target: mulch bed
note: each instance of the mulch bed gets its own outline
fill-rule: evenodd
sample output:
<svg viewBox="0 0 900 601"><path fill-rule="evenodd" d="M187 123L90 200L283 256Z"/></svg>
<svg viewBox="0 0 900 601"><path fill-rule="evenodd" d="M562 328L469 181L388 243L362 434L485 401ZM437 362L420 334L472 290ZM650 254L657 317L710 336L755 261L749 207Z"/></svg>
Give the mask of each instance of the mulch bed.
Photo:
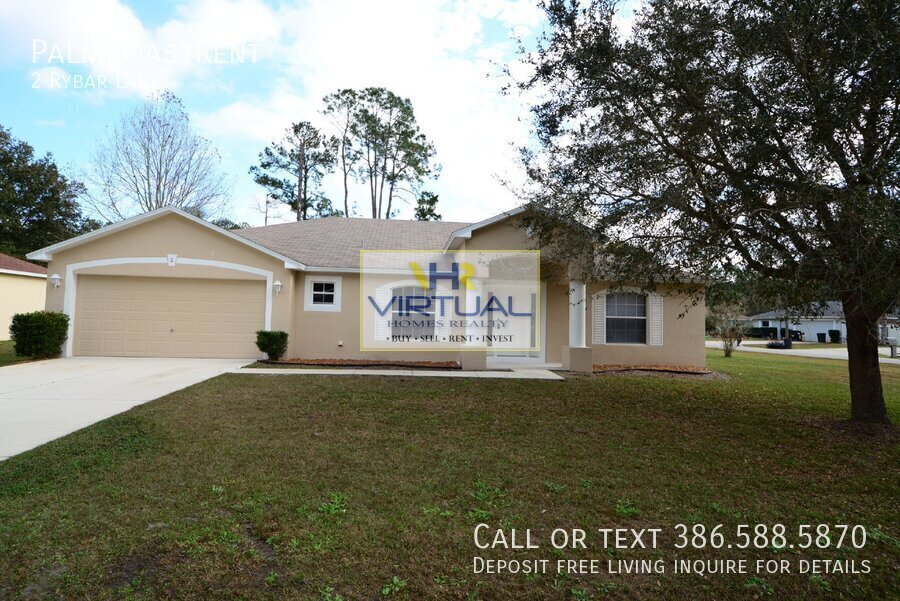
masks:
<svg viewBox="0 0 900 601"><path fill-rule="evenodd" d="M724 373L688 366L624 366L594 365L593 377L630 377L635 376L657 378L699 380L731 380L730 376Z"/></svg>
<svg viewBox="0 0 900 601"><path fill-rule="evenodd" d="M593 364L593 373L637 371L646 372L657 372L681 374L704 375L708 375L715 372L706 368L694 366L666 365L631 365L609 364Z"/></svg>
<svg viewBox="0 0 900 601"><path fill-rule="evenodd" d="M262 364L277 366L300 366L345 368L349 367L394 368L400 369L409 368L416 368L457 370L462 368L457 361L394 361L347 359L311 359L295 358L277 361L258 361Z"/></svg>

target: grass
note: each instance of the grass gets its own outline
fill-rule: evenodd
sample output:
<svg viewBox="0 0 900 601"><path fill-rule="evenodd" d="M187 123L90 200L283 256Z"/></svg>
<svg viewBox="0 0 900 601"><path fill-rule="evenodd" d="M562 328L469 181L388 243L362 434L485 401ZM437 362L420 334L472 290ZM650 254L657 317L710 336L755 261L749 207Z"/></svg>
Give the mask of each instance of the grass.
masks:
<svg viewBox="0 0 900 601"><path fill-rule="evenodd" d="M11 341L0 341L0 367L29 360L29 358L16 356L14 350L14 343Z"/></svg>
<svg viewBox="0 0 900 601"><path fill-rule="evenodd" d="M807 342L803 342L793 341L793 349L842 349L846 350L847 346L843 343L829 343Z"/></svg>
<svg viewBox="0 0 900 601"><path fill-rule="evenodd" d="M0 598L183 599L609 599L896 598L899 593L900 521L897 511L900 467L896 429L851 429L841 422L848 412L846 365L833 361L744 353L725 360L719 351L709 353L709 366L732 377L728 380L614 375L572 378L563 382L385 377L262 376L227 374L160 399L0 463ZM625 575L541 576L472 574L472 556L494 558L599 559L830 558L872 562L870 575L710 575ZM864 550L795 551L772 547L755 551L679 551L673 548L675 523L725 524L732 532L738 524L862 524L871 532ZM589 535L590 549L553 551L547 541L555 528L662 527L661 550L602 550ZM502 528L530 528L540 550L479 550L473 546L473 526L480 520ZM891 419L900 422L900 367L882 366Z"/></svg>

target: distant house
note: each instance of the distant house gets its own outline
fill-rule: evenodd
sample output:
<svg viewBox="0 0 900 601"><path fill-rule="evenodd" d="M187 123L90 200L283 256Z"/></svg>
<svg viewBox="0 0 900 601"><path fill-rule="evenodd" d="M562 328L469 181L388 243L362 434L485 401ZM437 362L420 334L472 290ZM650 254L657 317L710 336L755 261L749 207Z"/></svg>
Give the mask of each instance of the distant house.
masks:
<svg viewBox="0 0 900 601"><path fill-rule="evenodd" d="M0 253L0 340L5 340L9 338L8 331L12 316L17 313L36 311L44 308L46 292L47 269L43 267L8 255Z"/></svg>
<svg viewBox="0 0 900 601"><path fill-rule="evenodd" d="M790 329L802 332L804 341L816 342L818 333L825 334L827 339L829 330L839 330L841 334L841 340L845 342L847 332L842 305L840 301L828 301L822 309L815 315L800 315L795 311L774 310L750 316L751 326L756 328L765 327L778 328L779 333L784 326L785 314L790 324ZM879 339L883 341L889 337L900 338L900 317L896 314L887 314L879 323Z"/></svg>

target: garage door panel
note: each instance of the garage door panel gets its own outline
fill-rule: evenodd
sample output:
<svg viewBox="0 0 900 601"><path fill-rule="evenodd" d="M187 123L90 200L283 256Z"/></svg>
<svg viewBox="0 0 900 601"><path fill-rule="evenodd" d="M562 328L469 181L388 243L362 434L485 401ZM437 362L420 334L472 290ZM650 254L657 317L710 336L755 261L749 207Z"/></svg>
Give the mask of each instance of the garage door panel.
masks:
<svg viewBox="0 0 900 601"><path fill-rule="evenodd" d="M146 333L150 331L150 325L148 321L144 319L137 318L133 319L129 319L126 323L126 331L129 333Z"/></svg>
<svg viewBox="0 0 900 601"><path fill-rule="evenodd" d="M129 312L136 313L147 313L151 311L152 307L152 303L145 299L130 299L128 302L127 309Z"/></svg>
<svg viewBox="0 0 900 601"><path fill-rule="evenodd" d="M95 298L87 299L86 298L83 308L90 311L97 311L101 310L101 304L99 299Z"/></svg>
<svg viewBox="0 0 900 601"><path fill-rule="evenodd" d="M255 332L264 326L265 284L258 280L194 280L167 278L146 278L84 275L79 277L76 306L74 351L76 355L220 357L255 357L258 353L255 344Z"/></svg>
<svg viewBox="0 0 900 601"><path fill-rule="evenodd" d="M114 339L102 339L100 342L100 347L103 353L107 355L120 355L124 354L125 348L124 340Z"/></svg>

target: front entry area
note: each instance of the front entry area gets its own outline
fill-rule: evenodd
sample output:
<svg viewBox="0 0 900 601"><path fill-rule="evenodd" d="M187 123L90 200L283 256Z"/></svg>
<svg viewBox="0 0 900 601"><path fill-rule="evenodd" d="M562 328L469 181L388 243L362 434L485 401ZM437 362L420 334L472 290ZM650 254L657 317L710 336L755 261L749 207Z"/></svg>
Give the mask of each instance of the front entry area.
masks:
<svg viewBox="0 0 900 601"><path fill-rule="evenodd" d="M515 341L520 341L516 346L520 348L506 349L489 346L487 353L487 364L495 368L505 368L511 365L544 365L546 330L546 283L541 283L540 297L529 289L521 290L519 286L497 286L489 292L500 298L510 298L518 312L527 311L532 315L530 320L520 319L510 322L511 329L495 331L490 327L487 334L501 333L511 335ZM528 348L536 348L539 350L528 350Z"/></svg>
<svg viewBox="0 0 900 601"><path fill-rule="evenodd" d="M85 356L239 358L252 358L259 354L255 344L255 332L264 328L266 284L264 280L215 279L109 276L83 274L78 276L74 320L73 354Z"/></svg>

